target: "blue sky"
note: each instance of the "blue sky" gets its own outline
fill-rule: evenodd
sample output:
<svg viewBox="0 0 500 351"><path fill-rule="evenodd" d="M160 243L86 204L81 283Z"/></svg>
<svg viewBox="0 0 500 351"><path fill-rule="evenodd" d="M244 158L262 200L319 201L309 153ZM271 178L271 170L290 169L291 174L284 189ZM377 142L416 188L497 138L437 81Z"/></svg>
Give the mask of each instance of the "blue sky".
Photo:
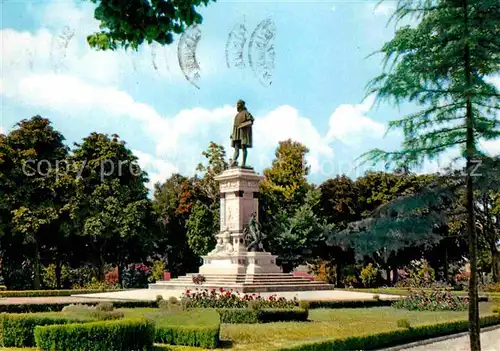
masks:
<svg viewBox="0 0 500 351"><path fill-rule="evenodd" d="M375 9L376 1L218 1L201 10L204 19L197 55L201 68L198 90L183 77L177 59L177 42L167 47L156 45L142 47L138 52L99 52L89 49L84 38L99 27L93 16L94 5L84 1L17 1L1 2L2 20L2 47L0 92L2 97L0 128L7 133L17 121L39 114L52 120L54 126L64 134L69 143L79 141L93 131L119 135L136 154L153 182L163 180L173 172L192 174L202 152L212 140L225 146L231 156L229 137L236 101L242 97L255 118L254 135L255 148L249 151L249 162L259 171L270 165L278 142L290 138L304 143L310 150L308 160L312 168L310 180L318 183L339 173L355 176L362 172L353 170L354 161L359 155L373 147L394 148L401 142L398 133L383 137L387 121L401 117L405 111L386 105L372 109L373 98L364 100L366 82L381 72L381 57L366 57L393 36L394 28L386 24L395 2L388 1ZM237 24L244 23L250 33L260 22L269 17L276 25L274 68L271 87L260 85L249 68L243 70L226 68L225 47L229 32Z"/></svg>

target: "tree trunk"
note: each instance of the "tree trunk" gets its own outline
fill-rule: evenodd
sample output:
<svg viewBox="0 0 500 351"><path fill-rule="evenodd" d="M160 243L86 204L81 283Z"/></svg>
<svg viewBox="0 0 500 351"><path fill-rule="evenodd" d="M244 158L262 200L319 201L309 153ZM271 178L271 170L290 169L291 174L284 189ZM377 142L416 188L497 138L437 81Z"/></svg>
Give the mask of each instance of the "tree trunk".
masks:
<svg viewBox="0 0 500 351"><path fill-rule="evenodd" d="M100 282L104 282L105 280L105 263L103 250L101 249L99 256L99 266L98 275L98 279Z"/></svg>
<svg viewBox="0 0 500 351"><path fill-rule="evenodd" d="M470 270L471 271L469 283L469 322L470 344L471 351L481 351L480 340L479 309L478 302L478 289L477 254L478 244L475 221L474 208L474 197L472 176L471 173L473 165L473 159L475 155L474 125L471 98L471 89L473 88L471 75L472 71L470 61L470 49L468 41L470 35L468 24L469 19L468 14L469 9L468 4L468 0L463 0L464 20L464 68L466 92L466 126L467 130L466 141L466 156L467 166L466 183L468 220L467 223L468 230Z"/></svg>
<svg viewBox="0 0 500 351"><path fill-rule="evenodd" d="M394 267L392 271L393 273L393 277L392 284L393 286L397 283L398 279L398 271L397 267Z"/></svg>
<svg viewBox="0 0 500 351"><path fill-rule="evenodd" d="M448 262L448 251L447 244L445 241L444 250L444 260L443 265L444 273L443 277L446 284L447 283L449 282L448 269L449 271Z"/></svg>
<svg viewBox="0 0 500 351"><path fill-rule="evenodd" d="M58 259L56 261L55 273L56 277L56 287L57 289L61 289L61 272L62 270L61 265L61 261L62 260Z"/></svg>
<svg viewBox="0 0 500 351"><path fill-rule="evenodd" d="M36 290L40 290L41 288L41 284L40 263L40 255L39 251L38 242L35 242L34 265L34 279L33 283L35 291Z"/></svg>
<svg viewBox="0 0 500 351"><path fill-rule="evenodd" d="M500 281L499 277L500 271L500 253L494 244L492 248L491 246L492 264L492 272L493 280L496 284Z"/></svg>

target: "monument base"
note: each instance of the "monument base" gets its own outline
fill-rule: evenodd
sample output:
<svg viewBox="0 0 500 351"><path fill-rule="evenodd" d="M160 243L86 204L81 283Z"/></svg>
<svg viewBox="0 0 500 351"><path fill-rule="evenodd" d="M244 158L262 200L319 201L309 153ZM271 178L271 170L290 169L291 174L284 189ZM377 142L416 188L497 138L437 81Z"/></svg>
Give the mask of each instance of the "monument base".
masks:
<svg viewBox="0 0 500 351"><path fill-rule="evenodd" d="M266 252L241 252L238 253L203 256L204 264L199 268L199 273L203 275L208 274L242 274L246 275L272 273L281 273L281 269L276 264L276 256Z"/></svg>
<svg viewBox="0 0 500 351"><path fill-rule="evenodd" d="M182 290L207 289L222 289L236 291L244 293L267 292L300 291L333 290L333 286L320 281L316 281L286 273L282 273L280 267L276 265L276 256L266 252L240 252L238 253L229 253L214 255L203 256L204 263L200 268L198 274L190 274L168 281L160 281L154 284L149 284L149 289L169 289ZM199 274L206 278L202 284L194 284L193 277Z"/></svg>

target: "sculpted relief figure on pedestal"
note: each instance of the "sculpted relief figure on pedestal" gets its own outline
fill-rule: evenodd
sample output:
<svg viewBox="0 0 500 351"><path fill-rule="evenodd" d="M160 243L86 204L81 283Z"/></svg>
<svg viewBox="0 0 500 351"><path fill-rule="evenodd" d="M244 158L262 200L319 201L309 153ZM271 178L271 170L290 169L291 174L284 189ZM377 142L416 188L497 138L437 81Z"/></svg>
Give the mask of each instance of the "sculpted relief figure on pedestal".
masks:
<svg viewBox="0 0 500 351"><path fill-rule="evenodd" d="M237 103L237 110L238 112L234 118L233 129L230 137L231 141L231 145L234 149L234 154L230 166L234 167L238 165L238 161L240 150L241 149L243 154L242 157L242 168L246 168L247 153L247 149L252 147L253 140L252 135L252 126L254 121L253 117L247 109L243 100L239 100Z"/></svg>
<svg viewBox="0 0 500 351"><path fill-rule="evenodd" d="M230 238L230 233L227 229L225 232L216 235L217 239L217 243L214 249L209 254L210 256L223 254L227 254L233 252L233 246L230 241L231 237Z"/></svg>
<svg viewBox="0 0 500 351"><path fill-rule="evenodd" d="M263 247L263 241L267 236L261 232L261 226L258 222L256 218L256 212L253 212L249 220L248 226L245 229L244 234L245 240L247 244L247 251L257 252L257 251L261 252L265 251Z"/></svg>

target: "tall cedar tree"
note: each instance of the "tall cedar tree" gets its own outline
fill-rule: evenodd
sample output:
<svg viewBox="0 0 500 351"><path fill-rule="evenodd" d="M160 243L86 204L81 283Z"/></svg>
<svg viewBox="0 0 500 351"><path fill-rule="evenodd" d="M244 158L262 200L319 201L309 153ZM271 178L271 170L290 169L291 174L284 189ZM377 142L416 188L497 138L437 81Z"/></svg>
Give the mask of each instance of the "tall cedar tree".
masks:
<svg viewBox="0 0 500 351"><path fill-rule="evenodd" d="M391 123L390 128L401 128L404 135L403 150L395 152L387 152L377 149L365 154L367 160L394 163L408 167L415 164L421 164L426 158L431 159L457 145L461 147L466 161L467 174L466 178L469 249L471 272L469 287L469 325L471 350L480 350L477 282L477 236L475 228L473 179L470 172L475 166L479 140L489 140L497 138L499 134L496 112L500 109L498 101L499 91L485 78L498 73L500 65L500 3L496 0L399 0L392 18L397 21L413 17L419 21L416 26L405 26L397 30L393 39L385 44L380 51L385 57L385 63L389 65L389 70L370 81L368 93L376 93L378 99L393 101L397 104L405 100L424 106L423 110Z"/></svg>
<svg viewBox="0 0 500 351"><path fill-rule="evenodd" d="M90 46L99 50L115 50L120 47L129 48L136 50L145 42L149 44L155 42L161 45L167 45L173 42L175 34L181 34L190 25L202 23L202 17L197 11L196 7L208 4L211 0L129 0L125 1L109 0L90 0L97 5L93 17L100 22L100 31L87 36L87 40Z"/></svg>

